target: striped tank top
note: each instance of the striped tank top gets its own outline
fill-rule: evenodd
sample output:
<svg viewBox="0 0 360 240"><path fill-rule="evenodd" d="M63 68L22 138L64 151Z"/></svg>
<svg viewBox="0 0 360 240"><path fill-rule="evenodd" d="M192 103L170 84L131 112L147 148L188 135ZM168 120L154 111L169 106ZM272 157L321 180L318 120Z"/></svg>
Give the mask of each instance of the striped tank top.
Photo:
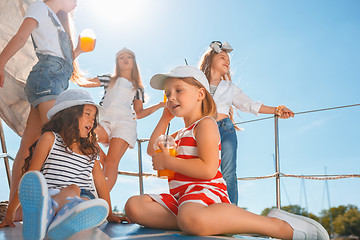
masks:
<svg viewBox="0 0 360 240"><path fill-rule="evenodd" d="M76 184L80 189L90 190L94 195L95 191L92 181L92 172L95 160L91 160L91 157L85 155L81 155L73 152L68 148L66 150L66 147L61 136L54 132L55 139L52 147L47 158L44 163L42 167L41 171L45 177L49 189L58 189L66 187L72 184Z"/></svg>

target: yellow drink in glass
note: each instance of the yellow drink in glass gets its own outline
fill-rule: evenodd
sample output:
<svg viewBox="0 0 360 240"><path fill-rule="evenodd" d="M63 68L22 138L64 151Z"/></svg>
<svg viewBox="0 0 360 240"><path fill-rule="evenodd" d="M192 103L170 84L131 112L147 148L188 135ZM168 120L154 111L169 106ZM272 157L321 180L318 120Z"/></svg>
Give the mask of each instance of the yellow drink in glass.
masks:
<svg viewBox="0 0 360 240"><path fill-rule="evenodd" d="M170 135L160 135L156 140L154 144L155 153L157 153L161 152L161 150L158 146L159 143L162 143L170 154L170 156L175 157L177 156L176 145L174 138ZM164 178L172 179L174 176L175 172L171 170L167 169L163 169L165 170L158 170L157 173L157 177L165 179Z"/></svg>
<svg viewBox="0 0 360 240"><path fill-rule="evenodd" d="M95 47L95 42L96 36L94 32L90 29L84 29L80 34L80 46L82 51L87 52L93 51Z"/></svg>
<svg viewBox="0 0 360 240"><path fill-rule="evenodd" d="M174 176L175 172L171 170L167 169L163 169L165 170L158 170L157 173L157 177L159 178L166 179L172 179ZM169 152L170 156L176 157L177 155L176 149L172 148L167 148L167 149ZM161 152L161 149L156 149L155 152L157 153Z"/></svg>
<svg viewBox="0 0 360 240"><path fill-rule="evenodd" d="M82 50L82 51L87 52L93 51L95 47L95 39L88 37L81 37L80 42L81 40L80 46Z"/></svg>

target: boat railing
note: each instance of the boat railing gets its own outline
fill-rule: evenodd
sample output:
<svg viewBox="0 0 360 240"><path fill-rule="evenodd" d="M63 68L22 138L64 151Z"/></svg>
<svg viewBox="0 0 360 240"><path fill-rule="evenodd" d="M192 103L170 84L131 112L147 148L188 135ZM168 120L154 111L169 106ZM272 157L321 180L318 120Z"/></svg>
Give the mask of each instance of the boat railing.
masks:
<svg viewBox="0 0 360 240"><path fill-rule="evenodd" d="M275 173L270 175L253 177L243 177L236 179L244 181L247 180L254 180L270 178L275 178L276 184L276 207L279 208L281 207L280 189L280 178L285 177L318 180L332 180L348 178L360 178L360 174L332 175L322 174L324 175L303 175L285 174L280 171L279 142L279 129L278 116L274 115L269 117L260 118L247 121L240 122L234 124L246 124L259 121L270 119L274 119L274 137L275 145L274 153L275 161ZM143 172L142 144L149 141L148 137L143 139L137 139L138 149L138 172L122 171L118 171L118 174L121 175L133 176L138 177L139 181L139 190L140 194L144 194L144 181L143 177L156 177L155 174ZM0 120L0 137L2 148L3 153L0 153L0 158L4 158L6 172L7 174L9 187L11 183L11 175L9 162L9 158L13 160L7 153L2 125ZM317 112L347 108L360 106L360 104L353 104L351 105L347 105L320 109L300 112L295 113L295 115L307 114Z"/></svg>

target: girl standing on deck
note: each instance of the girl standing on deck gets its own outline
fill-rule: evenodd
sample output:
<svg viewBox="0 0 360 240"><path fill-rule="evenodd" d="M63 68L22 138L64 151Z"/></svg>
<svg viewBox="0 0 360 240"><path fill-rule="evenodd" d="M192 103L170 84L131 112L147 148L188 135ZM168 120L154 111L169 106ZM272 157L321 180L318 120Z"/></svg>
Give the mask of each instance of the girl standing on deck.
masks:
<svg viewBox="0 0 360 240"><path fill-rule="evenodd" d="M14 215L20 200L23 211L23 235L25 239L42 239L47 232L49 239L66 239L77 232L100 225L106 218L111 222L120 222L128 219L124 217L117 217L112 214L110 196L98 158L99 149L96 142L96 135L94 131L97 125L99 111L103 111L102 107L95 104L87 91L79 89L71 89L65 91L58 96L54 106L48 111L49 122L44 125L39 141L31 146L35 149L25 161L23 169L26 173L19 184L19 193L15 192L14 196L9 203L5 217L0 227L14 226ZM101 199L96 198L97 194Z"/></svg>
<svg viewBox="0 0 360 240"><path fill-rule="evenodd" d="M153 161L153 169L158 170L168 169L175 171L175 176L169 180L170 194L148 194L130 197L125 206L125 211L131 221L151 228L168 229L179 229L188 234L197 235L210 235L236 233L254 233L284 239L328 240L329 236L324 228L314 220L275 209L271 210L268 217L260 216L249 212L230 203L226 189L226 185L219 170L221 151L220 136L216 121L216 105L209 92L209 83L202 71L193 66L179 66L168 73L154 75L150 82L151 86L156 89L164 90L168 100L162 116L151 136L147 150ZM159 145L161 152L156 154L152 146L156 139L165 132L170 121L174 116L182 118L186 127L172 134L177 144L177 156L172 158L163 145Z"/></svg>
<svg viewBox="0 0 360 240"><path fill-rule="evenodd" d="M48 110L53 107L56 97L67 88L69 79L76 81L79 76L78 70L74 66L73 60L82 52L79 42L74 51L71 32L72 20L71 13L76 6L76 0L47 0L32 2L29 7L22 23L17 32L2 51L0 55L0 87L2 87L5 79L4 70L6 64L12 56L16 54L24 45L31 34L38 61L34 66L27 79L25 87L25 92L31 107L24 132L21 141L20 147L14 161L12 173L12 177L10 193L10 199L15 192L21 176L21 168L24 164L24 160L29 153L28 149L40 136L42 125L48 121L47 114Z"/></svg>
<svg viewBox="0 0 360 240"><path fill-rule="evenodd" d="M109 146L107 155L103 164L105 175L107 179L109 190L115 185L118 174L118 167L120 160L128 148L133 148L137 139L137 123L136 119L140 119L146 117L165 105L166 104L162 102L145 109L143 108L144 98L144 90L136 61L134 52L126 48L122 48L116 55L116 63L115 72L112 76L108 75L104 75L89 79L85 82L79 85L85 87L98 87L103 86L105 91L102 99L100 103L105 109L105 113L99 126L96 130L99 142L104 143Z"/></svg>
<svg viewBox="0 0 360 240"><path fill-rule="evenodd" d="M260 101L253 101L238 87L232 83L230 73L230 59L228 54L233 50L229 43L225 42L213 41L207 51L202 57L200 63L200 69L205 73L210 85L210 92L216 104L218 114L216 118L221 138L222 151L221 162L221 172L226 182L229 196L232 203L237 205L238 201L238 193L236 167L237 159L237 144L236 129L240 130L234 125L232 105L243 112L248 112L257 115L261 113L278 115L281 118L285 118L294 117L294 113L283 105L276 107L265 106Z"/></svg>

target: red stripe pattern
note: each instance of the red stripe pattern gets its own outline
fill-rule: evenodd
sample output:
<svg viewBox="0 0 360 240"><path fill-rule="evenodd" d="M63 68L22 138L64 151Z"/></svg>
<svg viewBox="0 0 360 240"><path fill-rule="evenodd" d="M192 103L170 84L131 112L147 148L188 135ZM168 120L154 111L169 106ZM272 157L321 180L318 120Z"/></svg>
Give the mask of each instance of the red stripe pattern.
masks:
<svg viewBox="0 0 360 240"><path fill-rule="evenodd" d="M226 184L219 169L214 179L205 180L188 177L179 173L175 173L174 178L168 180L170 189L170 194L166 193L158 195L154 194L148 195L155 201L159 203L177 216L178 211L178 207L187 202L193 202L202 204L206 206L216 203L230 203L227 192ZM177 158L189 159L198 157L197 144L194 136L193 131L196 126L203 118L202 118L190 126L179 131L175 140L177 144ZM221 146L219 142L219 167L221 160Z"/></svg>

